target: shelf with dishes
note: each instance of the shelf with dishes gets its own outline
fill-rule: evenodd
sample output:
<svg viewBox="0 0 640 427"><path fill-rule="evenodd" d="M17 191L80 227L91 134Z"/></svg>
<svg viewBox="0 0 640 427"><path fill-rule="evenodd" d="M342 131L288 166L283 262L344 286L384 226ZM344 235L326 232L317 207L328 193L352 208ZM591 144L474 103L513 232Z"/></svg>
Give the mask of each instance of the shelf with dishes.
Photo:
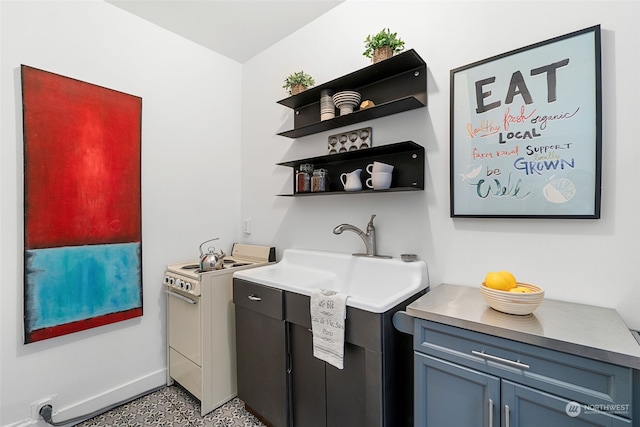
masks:
<svg viewBox="0 0 640 427"><path fill-rule="evenodd" d="M291 138L297 138L357 123L426 106L427 102L427 89L426 62L412 49L384 60L300 93L278 101L278 103L294 110L294 129L278 133L279 135ZM336 109L335 117L321 120L321 100L323 92L328 90L335 94L353 91L358 93L362 101L369 101L374 105L360 110L356 106L352 112L341 115Z"/></svg>
<svg viewBox="0 0 640 427"><path fill-rule="evenodd" d="M278 195L290 197L305 197L338 194L362 194L416 191L424 190L424 172L425 158L424 147L412 141L405 141L396 143L351 151L283 162L278 165L292 168L293 180L292 193ZM305 189L303 180L299 179L303 172L309 174L308 178L310 182ZM315 170L322 173L314 175ZM314 185L319 182L323 185Z"/></svg>

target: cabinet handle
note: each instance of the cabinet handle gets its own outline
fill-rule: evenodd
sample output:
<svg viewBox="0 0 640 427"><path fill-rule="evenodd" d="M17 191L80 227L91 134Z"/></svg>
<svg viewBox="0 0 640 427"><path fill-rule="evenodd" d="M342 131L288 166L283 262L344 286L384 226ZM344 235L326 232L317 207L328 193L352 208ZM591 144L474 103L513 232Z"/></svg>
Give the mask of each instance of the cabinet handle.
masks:
<svg viewBox="0 0 640 427"><path fill-rule="evenodd" d="M510 412L509 407L508 405L504 405L505 415L505 427L509 427L510 424L509 415Z"/></svg>
<svg viewBox="0 0 640 427"><path fill-rule="evenodd" d="M489 399L488 406L489 406L488 411L489 409L489 415L488 417L489 421L488 425L489 427L493 427L493 400L491 399Z"/></svg>
<svg viewBox="0 0 640 427"><path fill-rule="evenodd" d="M484 351L479 352L479 351L472 350L472 354L488 360L491 360L523 369L529 369L530 366L519 361L514 361L496 356L490 354L484 353Z"/></svg>
<svg viewBox="0 0 640 427"><path fill-rule="evenodd" d="M250 294L249 296L248 294L248 299L252 301L260 301L262 300L261 297L256 296L252 294Z"/></svg>

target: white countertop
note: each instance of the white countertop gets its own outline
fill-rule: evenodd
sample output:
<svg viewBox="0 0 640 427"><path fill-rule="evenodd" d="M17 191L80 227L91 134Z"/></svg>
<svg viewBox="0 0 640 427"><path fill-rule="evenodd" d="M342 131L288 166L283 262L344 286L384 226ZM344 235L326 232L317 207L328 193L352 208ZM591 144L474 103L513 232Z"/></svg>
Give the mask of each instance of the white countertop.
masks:
<svg viewBox="0 0 640 427"><path fill-rule="evenodd" d="M640 370L640 345L615 309L560 301L545 298L539 307L531 315L519 316L502 313L490 308L482 296L479 288L446 284L442 284L432 288L427 294L407 306L406 312L411 316L543 347Z"/></svg>

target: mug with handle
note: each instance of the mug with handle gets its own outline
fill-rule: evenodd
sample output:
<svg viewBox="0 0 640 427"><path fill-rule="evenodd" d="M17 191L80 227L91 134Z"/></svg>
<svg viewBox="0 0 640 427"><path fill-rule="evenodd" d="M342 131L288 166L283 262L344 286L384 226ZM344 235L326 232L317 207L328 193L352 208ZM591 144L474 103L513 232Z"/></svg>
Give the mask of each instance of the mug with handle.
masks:
<svg viewBox="0 0 640 427"><path fill-rule="evenodd" d="M384 173L392 173L394 167L395 166L384 163L375 161L371 164L367 165L366 170L370 175L381 172Z"/></svg>
<svg viewBox="0 0 640 427"><path fill-rule="evenodd" d="M366 180L366 186L375 190L382 190L389 189L391 185L392 177L392 173L388 172L375 172L371 174L371 177Z"/></svg>

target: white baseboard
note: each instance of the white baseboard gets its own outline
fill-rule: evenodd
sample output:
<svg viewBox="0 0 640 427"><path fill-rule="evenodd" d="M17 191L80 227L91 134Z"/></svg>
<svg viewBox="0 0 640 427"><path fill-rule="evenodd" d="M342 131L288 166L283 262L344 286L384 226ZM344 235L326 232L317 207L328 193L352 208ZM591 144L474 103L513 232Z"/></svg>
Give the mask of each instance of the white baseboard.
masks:
<svg viewBox="0 0 640 427"><path fill-rule="evenodd" d="M61 422L92 414L97 411L103 412L114 405L129 401L140 395L146 394L165 385L167 380L167 373L166 368L139 378L102 393L62 408L54 408L53 419L56 422ZM1 427L43 427L50 426L43 419L37 420L29 418L7 424Z"/></svg>

